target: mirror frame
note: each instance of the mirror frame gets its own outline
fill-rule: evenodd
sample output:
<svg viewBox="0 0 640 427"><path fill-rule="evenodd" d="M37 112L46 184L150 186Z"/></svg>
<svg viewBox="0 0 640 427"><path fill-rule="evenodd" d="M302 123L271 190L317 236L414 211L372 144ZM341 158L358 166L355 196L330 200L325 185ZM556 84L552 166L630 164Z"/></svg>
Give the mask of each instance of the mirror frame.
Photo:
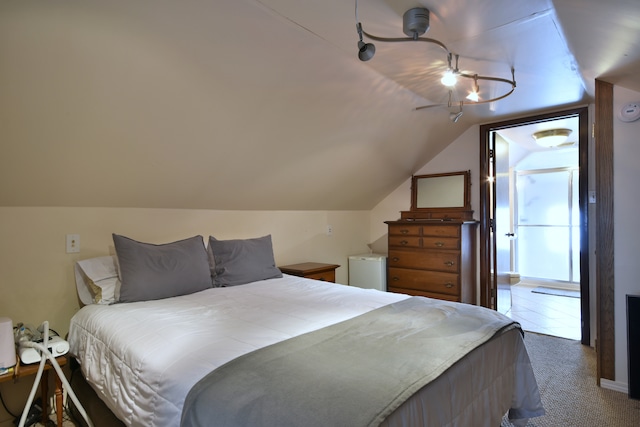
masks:
<svg viewBox="0 0 640 427"><path fill-rule="evenodd" d="M471 184L470 171L462 171L436 174L418 175L413 175L411 182L411 206L410 211L401 211L402 219L452 219L471 220L473 216L473 211L471 210L470 189ZM461 176L464 178L463 199L463 206L441 207L417 207L418 185L419 181L423 179L444 177L447 176Z"/></svg>

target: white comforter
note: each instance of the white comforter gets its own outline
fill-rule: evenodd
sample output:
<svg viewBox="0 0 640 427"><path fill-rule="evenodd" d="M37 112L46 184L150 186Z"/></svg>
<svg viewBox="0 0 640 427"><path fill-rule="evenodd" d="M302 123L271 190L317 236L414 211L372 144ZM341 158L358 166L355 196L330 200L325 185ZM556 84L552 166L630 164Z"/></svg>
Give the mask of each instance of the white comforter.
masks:
<svg viewBox="0 0 640 427"><path fill-rule="evenodd" d="M405 299L406 295L383 292L332 284L285 275L280 279L273 279L235 287L211 289L189 295L155 301L109 305L92 305L84 307L72 318L69 332L70 352L81 362L82 370L88 381L117 416L129 426L178 426L184 401L191 387L213 369L241 355L262 347L351 318L387 304Z"/></svg>

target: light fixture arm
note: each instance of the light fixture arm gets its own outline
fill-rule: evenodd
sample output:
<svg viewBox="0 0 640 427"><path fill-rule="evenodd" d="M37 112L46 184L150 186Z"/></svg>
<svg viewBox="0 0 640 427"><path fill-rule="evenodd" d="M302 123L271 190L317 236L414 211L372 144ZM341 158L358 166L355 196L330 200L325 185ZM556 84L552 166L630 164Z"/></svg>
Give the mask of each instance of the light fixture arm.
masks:
<svg viewBox="0 0 640 427"><path fill-rule="evenodd" d="M494 102L505 98L515 91L516 86L515 73L513 66L511 69L512 80L510 80L503 78L487 76L481 76L476 74L472 75L464 73L459 73L460 77L470 78L475 80L475 84L477 87L477 80L493 81L507 84L511 85L511 89L503 95L489 99L480 101L468 102L464 102L465 105L480 104Z"/></svg>
<svg viewBox="0 0 640 427"><path fill-rule="evenodd" d="M435 44L440 47L449 55L451 54L448 48L441 42L435 39L423 37L414 38L410 37L391 38L383 37L376 36L366 32L367 31L362 30L362 33L368 38L375 41L384 42L417 42L415 41L431 43ZM362 29L361 23L360 28Z"/></svg>
<svg viewBox="0 0 640 427"><path fill-rule="evenodd" d="M363 33L362 24L359 22L357 22L356 27L359 38L359 42L363 42Z"/></svg>

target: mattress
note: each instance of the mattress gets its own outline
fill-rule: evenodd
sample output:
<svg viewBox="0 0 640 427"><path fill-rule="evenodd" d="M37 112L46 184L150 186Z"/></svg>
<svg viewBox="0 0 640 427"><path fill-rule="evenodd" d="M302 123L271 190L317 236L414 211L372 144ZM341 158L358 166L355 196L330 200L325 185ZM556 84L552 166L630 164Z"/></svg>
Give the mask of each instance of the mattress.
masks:
<svg viewBox="0 0 640 427"><path fill-rule="evenodd" d="M84 307L72 318L69 335L70 351L78 360L86 380L116 416L129 426L178 426L185 399L192 386L214 369L240 356L269 345L349 319L383 306L408 298L404 295L350 287L286 275L282 277L233 287L208 289L194 294L154 301L109 305L92 305ZM537 388L520 333L515 329L475 350L427 387L417 393L385 421L385 425L400 425L420 419L422 425L498 425L503 414L513 406L515 418L525 418L542 414Z"/></svg>

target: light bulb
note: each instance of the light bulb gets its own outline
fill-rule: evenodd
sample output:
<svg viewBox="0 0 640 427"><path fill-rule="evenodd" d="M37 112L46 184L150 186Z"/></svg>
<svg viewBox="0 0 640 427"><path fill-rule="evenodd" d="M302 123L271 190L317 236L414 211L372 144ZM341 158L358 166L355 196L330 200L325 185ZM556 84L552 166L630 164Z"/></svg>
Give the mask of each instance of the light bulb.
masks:
<svg viewBox="0 0 640 427"><path fill-rule="evenodd" d="M478 92L474 90L475 91L470 92L466 98L471 101L476 102L480 101L479 100L479 97Z"/></svg>
<svg viewBox="0 0 640 427"><path fill-rule="evenodd" d="M450 69L448 69L444 74L441 80L441 83L446 86L455 86L457 79L455 73Z"/></svg>

